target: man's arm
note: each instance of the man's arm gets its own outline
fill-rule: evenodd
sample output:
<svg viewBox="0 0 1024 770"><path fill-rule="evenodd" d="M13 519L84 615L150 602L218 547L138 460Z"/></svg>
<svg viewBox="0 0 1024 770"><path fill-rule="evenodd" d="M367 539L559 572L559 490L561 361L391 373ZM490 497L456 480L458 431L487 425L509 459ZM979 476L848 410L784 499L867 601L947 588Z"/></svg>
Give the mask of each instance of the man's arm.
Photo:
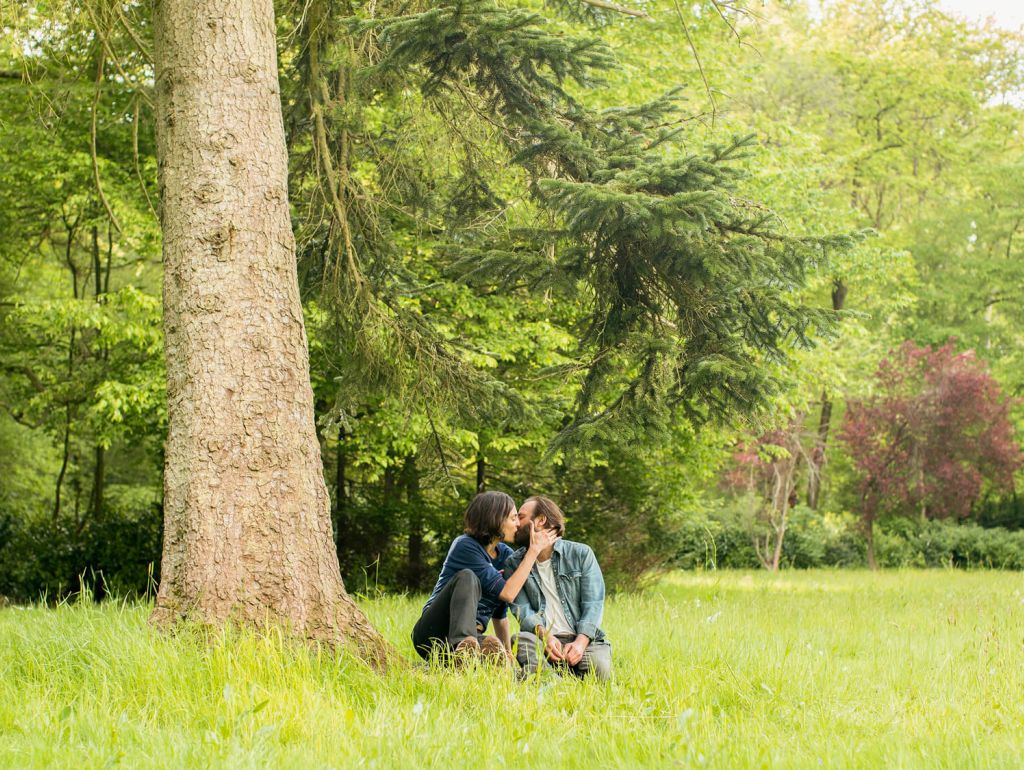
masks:
<svg viewBox="0 0 1024 770"><path fill-rule="evenodd" d="M517 619L522 629L531 631L538 625L543 623L543 619L539 612L539 608L535 608L531 605L526 591L524 587L512 601L510 605L511 610ZM512 574L520 565L520 558L516 553L508 557L505 569L506 575Z"/></svg>
<svg viewBox="0 0 1024 770"><path fill-rule="evenodd" d="M581 570L580 614L577 629L578 634L587 636L589 641L595 637L603 616L603 608L605 597L605 585L602 573L592 549L588 546L583 546L586 550Z"/></svg>
<svg viewBox="0 0 1024 770"><path fill-rule="evenodd" d="M507 568L504 573L505 577L505 583L499 596L500 600L507 603L511 602L520 594L534 564L539 554L552 545L558 540L558 536L554 530L546 529L539 529L531 524L530 531L530 543L522 557L518 566L511 570Z"/></svg>
<svg viewBox="0 0 1024 770"><path fill-rule="evenodd" d="M580 617L577 627L578 634L575 640L563 648L564 659L569 665L576 666L582 659L583 655L591 641L595 637L603 615L603 606L605 594L605 587L602 573L592 549L585 545L586 550L581 571Z"/></svg>

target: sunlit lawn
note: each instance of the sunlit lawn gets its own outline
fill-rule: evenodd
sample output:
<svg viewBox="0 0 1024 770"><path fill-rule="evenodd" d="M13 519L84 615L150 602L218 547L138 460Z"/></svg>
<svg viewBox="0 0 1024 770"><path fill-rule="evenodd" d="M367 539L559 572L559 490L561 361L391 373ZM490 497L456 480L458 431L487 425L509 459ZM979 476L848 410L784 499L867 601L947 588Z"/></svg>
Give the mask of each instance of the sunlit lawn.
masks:
<svg viewBox="0 0 1024 770"><path fill-rule="evenodd" d="M615 680L608 686L551 676L523 683L492 669L446 672L412 668L377 676L350 659L319 656L273 638L237 634L206 644L194 633L165 638L146 626L147 605L114 604L0 610L0 765L7 767L499 767L590 768L610 767L1020 767L1024 761L1024 575L998 572L820 572L671 574L645 595L611 599L604 623L614 643ZM362 602L378 627L412 657L407 633L419 611L420 598L394 597Z"/></svg>

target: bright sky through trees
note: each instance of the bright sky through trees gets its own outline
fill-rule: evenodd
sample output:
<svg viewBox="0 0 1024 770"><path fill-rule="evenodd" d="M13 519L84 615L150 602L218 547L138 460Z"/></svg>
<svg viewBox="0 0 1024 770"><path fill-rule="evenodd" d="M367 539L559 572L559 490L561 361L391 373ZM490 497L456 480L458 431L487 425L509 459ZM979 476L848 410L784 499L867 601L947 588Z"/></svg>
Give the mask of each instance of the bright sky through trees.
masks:
<svg viewBox="0 0 1024 770"><path fill-rule="evenodd" d="M1012 29L1024 25L1024 5L1018 0L940 0L939 5L946 10L950 12L972 20L984 19L990 17L994 19L1001 27Z"/></svg>

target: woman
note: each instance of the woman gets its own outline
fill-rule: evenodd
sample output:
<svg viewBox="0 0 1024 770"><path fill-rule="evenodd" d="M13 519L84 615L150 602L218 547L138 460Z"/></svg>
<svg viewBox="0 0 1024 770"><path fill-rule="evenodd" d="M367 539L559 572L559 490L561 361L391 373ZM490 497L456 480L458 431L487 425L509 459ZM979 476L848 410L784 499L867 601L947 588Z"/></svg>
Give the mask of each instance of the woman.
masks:
<svg viewBox="0 0 1024 770"><path fill-rule="evenodd" d="M447 555L438 580L412 632L413 643L418 654L426 660L434 648L463 655L471 655L479 652L502 659L511 659L511 644L507 608L522 588L539 553L558 540L553 530L531 528L530 543L519 567L506 580L501 571L512 549L500 540L512 542L518 526L518 513L512 497L502 492L491 491L476 494L464 513L464 533L454 540ZM496 636L483 636L487 623L493 619Z"/></svg>

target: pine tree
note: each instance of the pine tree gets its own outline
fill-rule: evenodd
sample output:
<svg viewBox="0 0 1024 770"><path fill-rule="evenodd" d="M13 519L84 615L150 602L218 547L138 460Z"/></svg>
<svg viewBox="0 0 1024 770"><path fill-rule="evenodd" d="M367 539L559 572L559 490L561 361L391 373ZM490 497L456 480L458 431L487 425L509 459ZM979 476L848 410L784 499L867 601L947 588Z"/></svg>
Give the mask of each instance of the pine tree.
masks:
<svg viewBox="0 0 1024 770"><path fill-rule="evenodd" d="M583 371L573 420L562 431L557 445L600 436L604 430L650 435L678 410L693 421L723 418L762 407L777 386L764 361L784 359L788 345L810 345L815 334L829 333L835 314L799 304L794 292L831 249L848 247L851 237L798 238L786 235L772 211L739 197L740 160L753 139L748 136L694 153L678 93L638 106L592 111L573 94L591 85L615 62L607 49L594 40L549 32L542 16L480 0L466 1L396 18L353 23L354 34L372 34L380 51L375 70L407 85L415 81L427 101L443 98L463 103L465 115L487 115L512 164L524 173L537 216L533 226L500 232L463 231L443 245L450 277L485 289L522 287L552 292L564 302L583 304L576 360L554 375Z"/></svg>

